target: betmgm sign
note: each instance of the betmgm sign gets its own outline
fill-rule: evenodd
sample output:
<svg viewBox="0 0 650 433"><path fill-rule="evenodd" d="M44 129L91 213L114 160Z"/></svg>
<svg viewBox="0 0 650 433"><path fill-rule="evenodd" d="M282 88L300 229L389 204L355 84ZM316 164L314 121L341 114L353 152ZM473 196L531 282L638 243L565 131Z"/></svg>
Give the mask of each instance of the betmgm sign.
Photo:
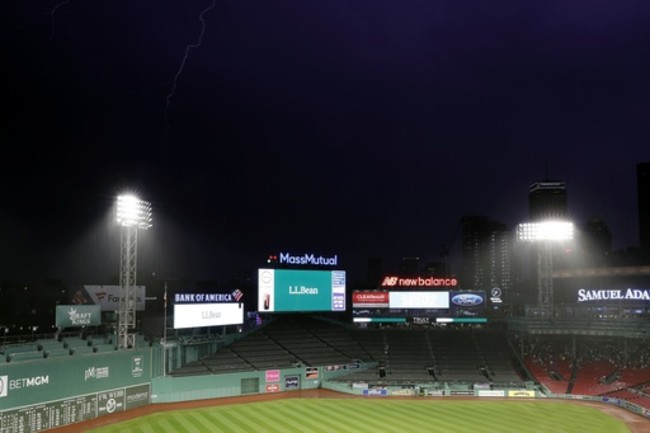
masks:
<svg viewBox="0 0 650 433"><path fill-rule="evenodd" d="M38 361L22 362L11 362L3 365L0 375L0 432L18 432L31 433L91 419L105 414L149 404L150 398L150 383L152 376L152 349L142 350L134 350L126 352L108 352L99 356L69 356Z"/></svg>

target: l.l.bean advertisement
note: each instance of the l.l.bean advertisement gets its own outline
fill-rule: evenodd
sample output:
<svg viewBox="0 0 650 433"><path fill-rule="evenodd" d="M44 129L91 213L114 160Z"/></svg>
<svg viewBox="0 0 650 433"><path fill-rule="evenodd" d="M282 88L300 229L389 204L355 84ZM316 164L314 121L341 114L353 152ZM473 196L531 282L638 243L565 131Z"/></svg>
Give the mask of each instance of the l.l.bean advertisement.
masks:
<svg viewBox="0 0 650 433"><path fill-rule="evenodd" d="M259 296L257 309L261 312L293 312L298 311L302 312L325 311L345 311L346 283L346 272L339 270L331 271L309 270L274 269L258 269L258 290Z"/></svg>

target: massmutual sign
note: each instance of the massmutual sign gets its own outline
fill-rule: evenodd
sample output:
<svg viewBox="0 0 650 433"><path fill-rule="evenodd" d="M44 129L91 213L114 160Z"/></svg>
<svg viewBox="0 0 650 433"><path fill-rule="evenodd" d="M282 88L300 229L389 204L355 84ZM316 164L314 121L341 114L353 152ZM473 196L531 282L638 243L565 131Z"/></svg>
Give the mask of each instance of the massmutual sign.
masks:
<svg viewBox="0 0 650 433"><path fill-rule="evenodd" d="M314 266L338 266L338 256L336 255L327 257L320 255L311 254L295 255L288 253L281 252L279 255L279 264L297 265Z"/></svg>

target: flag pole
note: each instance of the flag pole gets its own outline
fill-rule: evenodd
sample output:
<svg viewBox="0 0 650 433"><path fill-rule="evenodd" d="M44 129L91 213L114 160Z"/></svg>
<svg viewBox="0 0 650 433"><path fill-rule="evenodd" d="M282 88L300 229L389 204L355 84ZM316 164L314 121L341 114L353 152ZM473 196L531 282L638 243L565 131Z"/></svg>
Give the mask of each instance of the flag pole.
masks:
<svg viewBox="0 0 650 433"><path fill-rule="evenodd" d="M163 338L163 376L166 376L167 368L166 364L167 354L167 281L165 281L164 286L164 297L163 295L164 303Z"/></svg>

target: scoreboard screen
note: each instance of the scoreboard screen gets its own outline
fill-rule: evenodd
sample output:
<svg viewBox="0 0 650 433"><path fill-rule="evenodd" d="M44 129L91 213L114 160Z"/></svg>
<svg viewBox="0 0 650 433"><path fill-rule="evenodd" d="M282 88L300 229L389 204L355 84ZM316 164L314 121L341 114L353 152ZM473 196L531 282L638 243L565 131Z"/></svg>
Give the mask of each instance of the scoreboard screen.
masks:
<svg viewBox="0 0 650 433"><path fill-rule="evenodd" d="M305 270L283 269L258 269L258 311L266 313L281 312L324 312L328 311L341 312L346 310L346 272L341 270Z"/></svg>
<svg viewBox="0 0 650 433"><path fill-rule="evenodd" d="M352 296L352 303L353 323L418 323L422 324L431 323L486 323L486 296L484 291L436 291L408 290L392 291L353 291Z"/></svg>

